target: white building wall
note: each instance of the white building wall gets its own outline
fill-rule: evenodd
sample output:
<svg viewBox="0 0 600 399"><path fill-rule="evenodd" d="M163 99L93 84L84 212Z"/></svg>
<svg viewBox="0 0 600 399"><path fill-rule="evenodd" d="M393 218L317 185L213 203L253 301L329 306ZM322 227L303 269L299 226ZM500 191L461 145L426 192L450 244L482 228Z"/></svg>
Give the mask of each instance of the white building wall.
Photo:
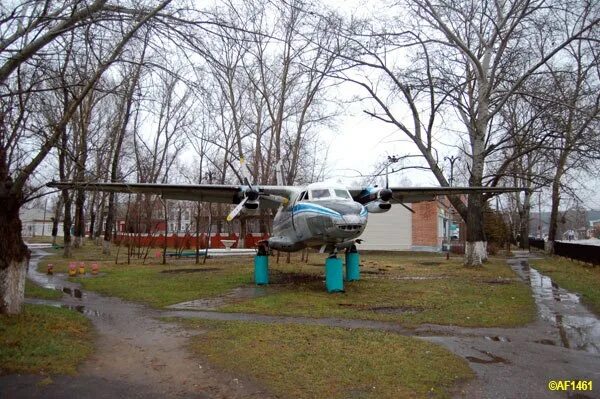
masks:
<svg viewBox="0 0 600 399"><path fill-rule="evenodd" d="M359 238L363 240L363 243L359 245L359 250L389 250L393 251L410 250L412 246L412 213L399 204L394 204L388 212L377 214L369 214L367 226L364 232Z"/></svg>

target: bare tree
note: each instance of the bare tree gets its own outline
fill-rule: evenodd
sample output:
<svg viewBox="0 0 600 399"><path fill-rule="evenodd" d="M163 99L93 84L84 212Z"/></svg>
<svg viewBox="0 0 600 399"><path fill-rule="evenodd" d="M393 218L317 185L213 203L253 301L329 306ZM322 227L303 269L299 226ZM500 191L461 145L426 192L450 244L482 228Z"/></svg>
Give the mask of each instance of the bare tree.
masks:
<svg viewBox="0 0 600 399"><path fill-rule="evenodd" d="M480 186L486 183L486 160L505 143L510 141L506 129L498 129L498 115L510 98L532 77L571 43L583 40L585 35L596 29L600 21L597 17L588 19L565 34L557 35L552 31L554 42L539 40L537 26L555 28L543 21L558 19L556 14L568 8L557 5L547 8L544 1L515 0L507 2L485 3L462 1L425 1L409 0L398 5L398 14L408 14L408 22L401 26L390 24L380 27L361 24L354 28L353 54L347 58L361 69L376 69L382 71L388 87L383 93L368 77L362 80L347 76L367 90L375 103L375 110L370 112L372 116L397 127L413 141L442 187L449 184L438 166L435 131L441 129L435 116L447 106L456 112L463 127L464 156L469 159L469 186ZM470 194L466 208L455 198L450 199L467 224L467 239L465 265L479 265L487 258L485 233L483 224L486 195ZM407 106L412 119L408 126L394 110L395 98L389 94L399 94ZM409 51L413 54L410 64L394 62ZM492 184L498 183L489 170L489 179ZM508 168L511 161L507 161L499 170Z"/></svg>
<svg viewBox="0 0 600 399"><path fill-rule="evenodd" d="M118 58L127 44L141 27L168 5L169 1L162 2L153 8L141 11L135 18L129 20L131 24L123 30L121 37L112 42L97 67L82 84L76 96L70 99L61 118L47 131L36 132L37 145L27 158L15 160L14 156L23 152L24 137L29 134L29 127L23 123L29 114L24 108L23 99L40 86L41 72L33 72L36 76L24 74L21 68L25 62L37 63L37 71L43 66L43 56L49 54L40 51L58 37L85 24L97 23L102 19L94 18L96 14L105 10L106 1L97 1L90 4L78 1L70 3L63 7L48 8L42 3L32 8L15 5L15 14L10 14L11 29L4 30L0 50L0 82L2 86L2 102L0 106L0 234L3 238L0 244L0 313L19 313L23 299L25 276L25 267L30 253L22 240L19 210L27 198L26 187L29 179L59 141L65 129L82 102L93 89L101 76ZM112 19L111 12L119 12L111 9L105 18ZM24 28L18 21L28 21ZM29 15L18 15L24 12Z"/></svg>

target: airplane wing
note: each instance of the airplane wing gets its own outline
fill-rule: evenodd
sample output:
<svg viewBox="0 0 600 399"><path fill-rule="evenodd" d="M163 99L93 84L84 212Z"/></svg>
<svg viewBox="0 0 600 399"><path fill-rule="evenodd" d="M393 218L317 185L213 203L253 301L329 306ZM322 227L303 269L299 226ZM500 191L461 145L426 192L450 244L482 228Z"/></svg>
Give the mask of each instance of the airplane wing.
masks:
<svg viewBox="0 0 600 399"><path fill-rule="evenodd" d="M168 199L234 204L238 204L244 199L245 193L249 191L249 186L237 185L201 184L197 185L177 184L135 183L109 183L87 182L51 182L46 186L61 189L77 189L89 191L99 191L119 193L152 194ZM289 200L296 190L290 186L256 186L261 199L261 207L276 208L282 203L277 199L284 198Z"/></svg>
<svg viewBox="0 0 600 399"><path fill-rule="evenodd" d="M503 193L523 191L527 190L526 188L512 187L389 187L388 189L392 191L392 196L390 202L395 203L411 203L434 200L438 195L457 195L475 193L484 193L499 194ZM365 198L376 198L379 191L385 189L380 187L370 187L366 188L349 189L349 191L355 200L359 200Z"/></svg>

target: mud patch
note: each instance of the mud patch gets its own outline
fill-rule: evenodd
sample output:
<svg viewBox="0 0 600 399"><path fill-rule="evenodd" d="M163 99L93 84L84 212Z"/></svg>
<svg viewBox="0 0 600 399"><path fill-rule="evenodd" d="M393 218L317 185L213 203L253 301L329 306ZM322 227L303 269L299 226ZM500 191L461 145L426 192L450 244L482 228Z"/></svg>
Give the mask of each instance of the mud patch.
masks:
<svg viewBox="0 0 600 399"><path fill-rule="evenodd" d="M197 268L190 268L186 269L182 269L164 270L159 273L172 274L179 274L192 273L203 272L218 271L223 269L217 268L201 268L203 269Z"/></svg>
<svg viewBox="0 0 600 399"><path fill-rule="evenodd" d="M342 303L338 303L338 306L348 308L353 308L358 310L365 311L373 312L383 314L414 314L419 313L424 311L424 309L419 307L407 306L370 306L354 304Z"/></svg>
<svg viewBox="0 0 600 399"><path fill-rule="evenodd" d="M318 282L323 282L324 276L320 274L305 273L297 272L289 272L273 271L269 278L269 284L273 285L282 284L302 284Z"/></svg>
<svg viewBox="0 0 600 399"><path fill-rule="evenodd" d="M512 283L514 281L510 279L495 279L493 280L484 280L483 283L495 285L507 285Z"/></svg>
<svg viewBox="0 0 600 399"><path fill-rule="evenodd" d="M366 275L384 275L386 270L384 269L379 269L378 271L370 270L361 270L360 273Z"/></svg>
<svg viewBox="0 0 600 399"><path fill-rule="evenodd" d="M245 301L245 300L257 298L267 294L266 289L262 287L239 287L232 290L226 294L221 296L210 298L203 298L191 301L184 302L168 306L169 309L190 310L216 310L221 307L226 305Z"/></svg>

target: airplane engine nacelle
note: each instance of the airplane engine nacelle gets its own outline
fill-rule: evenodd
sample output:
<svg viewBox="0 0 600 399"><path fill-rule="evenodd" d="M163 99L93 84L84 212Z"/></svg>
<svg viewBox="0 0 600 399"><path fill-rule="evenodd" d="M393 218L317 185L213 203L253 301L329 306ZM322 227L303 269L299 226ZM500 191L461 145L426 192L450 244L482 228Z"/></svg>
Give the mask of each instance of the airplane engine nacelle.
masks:
<svg viewBox="0 0 600 399"><path fill-rule="evenodd" d="M388 211L391 209L391 205L389 202L380 200L375 200L377 201L372 201L366 204L365 207L366 207L368 212L371 213L383 213Z"/></svg>
<svg viewBox="0 0 600 399"><path fill-rule="evenodd" d="M259 201L258 200L254 201L251 201L249 200L245 202L244 207L248 210L253 210L258 209L259 205Z"/></svg>
<svg viewBox="0 0 600 399"><path fill-rule="evenodd" d="M259 197L260 195L258 191L254 190L249 190L245 192L245 194L246 200L244 204L244 208L247 210L254 210L258 209L259 205Z"/></svg>

